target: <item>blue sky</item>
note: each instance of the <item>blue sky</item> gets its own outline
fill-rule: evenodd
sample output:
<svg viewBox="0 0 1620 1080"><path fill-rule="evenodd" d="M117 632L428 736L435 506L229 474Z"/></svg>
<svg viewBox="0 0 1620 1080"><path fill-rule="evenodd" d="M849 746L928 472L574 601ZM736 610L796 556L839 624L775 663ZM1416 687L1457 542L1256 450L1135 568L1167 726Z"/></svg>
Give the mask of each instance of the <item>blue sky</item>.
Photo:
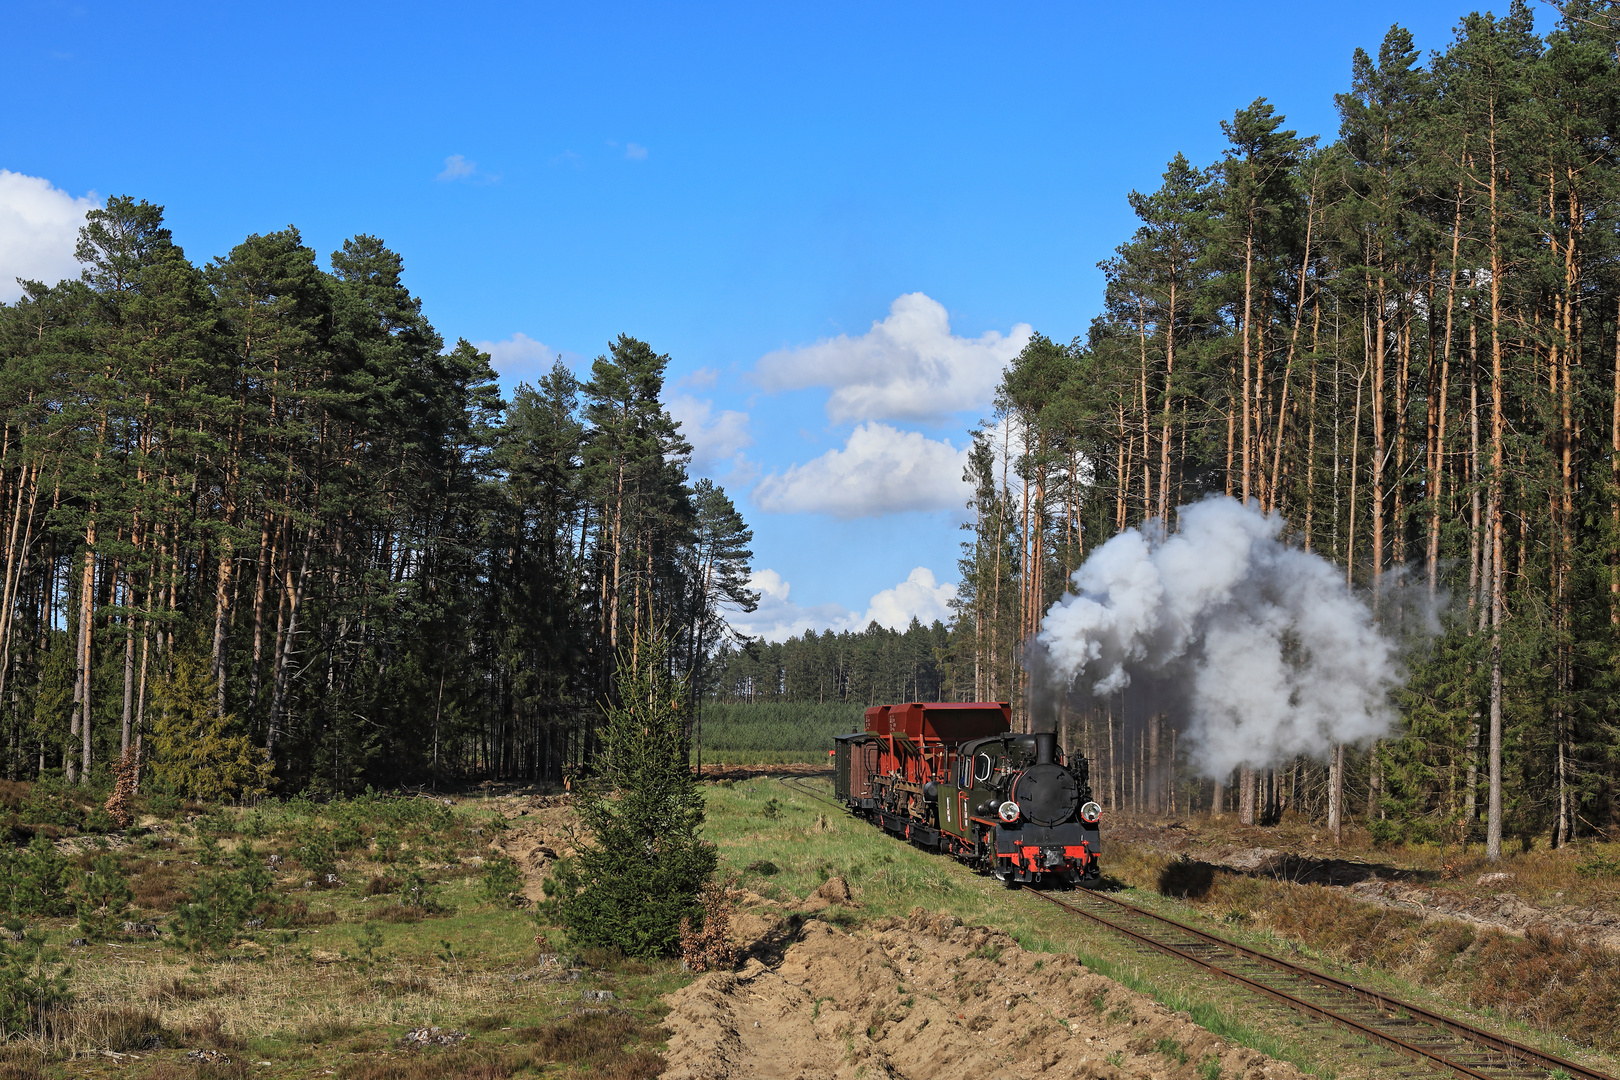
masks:
<svg viewBox="0 0 1620 1080"><path fill-rule="evenodd" d="M939 614L956 577L959 455L971 425L987 413L995 369L1031 328L1062 340L1084 332L1101 299L1100 261L1131 232L1126 191L1151 188L1177 150L1203 165L1221 153L1220 121L1263 94L1303 133L1332 137L1354 47L1375 48L1396 21L1426 50L1443 48L1466 5L1449 3L689 4L109 4L9 1L0 49L0 300L14 277L70 273L72 223L96 198L125 193L164 204L176 239L201 263L247 236L295 224L322 254L357 232L378 235L406 258L407 280L444 336L487 343L507 383L535 375L559 355L583 370L619 331L641 337L672 357L669 402L700 450L696 466L728 487L752 526L765 603L749 628L778 637L803 625L848 626Z"/></svg>

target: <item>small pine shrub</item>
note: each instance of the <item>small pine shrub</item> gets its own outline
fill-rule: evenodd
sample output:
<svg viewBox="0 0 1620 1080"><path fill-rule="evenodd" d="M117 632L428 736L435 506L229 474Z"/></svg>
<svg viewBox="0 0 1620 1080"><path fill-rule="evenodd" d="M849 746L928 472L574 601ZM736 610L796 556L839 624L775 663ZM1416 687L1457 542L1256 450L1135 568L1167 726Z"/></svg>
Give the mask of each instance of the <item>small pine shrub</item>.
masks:
<svg viewBox="0 0 1620 1080"><path fill-rule="evenodd" d="M616 705L609 709L604 730L603 773L580 793L578 812L594 838L568 868L560 868L550 894L573 943L582 948L612 948L632 957L672 955L679 949L681 920L701 915L698 894L718 863L717 850L698 835L704 819L703 801L686 758L686 710L690 699L685 682L670 673L665 642L641 639L633 656L621 656Z"/></svg>
<svg viewBox="0 0 1620 1080"><path fill-rule="evenodd" d="M335 873L337 861L337 848L329 831L312 822L305 822L295 830L291 854L317 884L322 883L326 875Z"/></svg>
<svg viewBox="0 0 1620 1080"><path fill-rule="evenodd" d="M432 890L431 884L422 874L413 872L403 876L397 895L399 906L423 912L437 912L443 910Z"/></svg>
<svg viewBox="0 0 1620 1080"><path fill-rule="evenodd" d="M43 937L30 934L21 943L0 942L0 1037L42 1033L49 1013L72 1001L69 985L70 969L63 964L59 951L45 949Z"/></svg>
<svg viewBox="0 0 1620 1080"><path fill-rule="evenodd" d="M175 938L180 944L194 952L216 952L225 948L240 929L252 908L252 896L235 873L216 870L204 875L193 889L186 903L177 910L174 922Z"/></svg>
<svg viewBox="0 0 1620 1080"><path fill-rule="evenodd" d="M84 811L74 802L68 789L60 778L46 773L35 783L18 811L18 818L22 823L34 825L53 825L63 828L76 828L84 824Z"/></svg>
<svg viewBox="0 0 1620 1080"><path fill-rule="evenodd" d="M490 859L482 869L480 877L480 898L486 902L512 907L521 907L527 902L522 894L523 876L517 862L510 857L503 856Z"/></svg>
<svg viewBox="0 0 1620 1080"><path fill-rule="evenodd" d="M75 897L80 927L86 937L92 940L104 940L115 935L133 897L129 880L122 874L117 857L104 853L94 859L90 869L83 873L79 889Z"/></svg>
<svg viewBox="0 0 1620 1080"><path fill-rule="evenodd" d="M69 868L67 861L44 836L35 836L26 849L0 848L0 905L15 916L54 916L67 914L71 909L68 896Z"/></svg>

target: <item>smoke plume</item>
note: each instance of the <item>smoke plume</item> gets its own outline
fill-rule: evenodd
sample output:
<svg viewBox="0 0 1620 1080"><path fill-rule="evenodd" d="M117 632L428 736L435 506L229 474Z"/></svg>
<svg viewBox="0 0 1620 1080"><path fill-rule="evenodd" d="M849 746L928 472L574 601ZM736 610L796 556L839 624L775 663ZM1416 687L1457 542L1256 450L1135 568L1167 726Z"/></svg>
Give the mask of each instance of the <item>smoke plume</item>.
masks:
<svg viewBox="0 0 1620 1080"><path fill-rule="evenodd" d="M1146 709L1168 711L1188 742L1188 759L1203 776L1222 777L1241 764L1264 768L1301 755L1324 758L1333 744L1362 742L1388 734L1394 718L1388 695L1403 677L1397 644L1375 624L1372 611L1346 585L1342 571L1318 555L1285 546L1278 538L1284 521L1227 498L1213 497L1180 510L1180 531L1166 537L1155 523L1117 535L1095 551L1072 576L1076 592L1057 601L1046 614L1032 654L1033 711L1041 711L1041 698L1071 693L1097 704L1129 700L1138 716Z"/></svg>

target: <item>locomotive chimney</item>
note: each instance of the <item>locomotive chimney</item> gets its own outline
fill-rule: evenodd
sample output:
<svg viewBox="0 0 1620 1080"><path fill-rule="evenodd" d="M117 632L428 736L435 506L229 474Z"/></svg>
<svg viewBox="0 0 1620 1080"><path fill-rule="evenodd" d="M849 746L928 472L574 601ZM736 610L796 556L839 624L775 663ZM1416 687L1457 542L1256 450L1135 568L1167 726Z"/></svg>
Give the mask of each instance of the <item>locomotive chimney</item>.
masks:
<svg viewBox="0 0 1620 1080"><path fill-rule="evenodd" d="M1056 763L1056 746L1057 736L1055 732L1040 732L1033 735L1035 746L1035 761L1036 765Z"/></svg>

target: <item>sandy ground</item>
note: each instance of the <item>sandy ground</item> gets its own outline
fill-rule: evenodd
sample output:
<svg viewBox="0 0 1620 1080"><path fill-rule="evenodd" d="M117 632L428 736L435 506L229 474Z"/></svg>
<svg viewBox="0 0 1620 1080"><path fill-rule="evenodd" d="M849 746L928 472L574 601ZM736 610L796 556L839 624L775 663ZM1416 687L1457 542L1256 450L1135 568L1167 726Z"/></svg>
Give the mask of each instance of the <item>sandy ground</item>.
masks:
<svg viewBox="0 0 1620 1080"><path fill-rule="evenodd" d="M989 928L961 926L954 917L917 910L904 922L891 920L851 934L816 919L805 923L794 942L768 964L753 955L739 971L707 973L666 999L673 1010L663 1023L670 1033L665 1080L841 1080L1058 1077L1188 1079L1210 1075L1210 1058L1218 1061L1222 1078L1302 1078L1296 1068L1225 1041L1178 1015L1061 955L1024 952L1012 939ZM758 906L741 912L734 925L743 937L770 926L770 911ZM827 895L848 897L847 890L834 878Z"/></svg>
<svg viewBox="0 0 1620 1080"><path fill-rule="evenodd" d="M503 796L489 801L500 809L509 826L488 844L490 851L509 856L516 861L524 876L524 894L531 902L543 899L541 884L549 872L550 865L558 859L573 855L581 838L578 822L567 795Z"/></svg>

